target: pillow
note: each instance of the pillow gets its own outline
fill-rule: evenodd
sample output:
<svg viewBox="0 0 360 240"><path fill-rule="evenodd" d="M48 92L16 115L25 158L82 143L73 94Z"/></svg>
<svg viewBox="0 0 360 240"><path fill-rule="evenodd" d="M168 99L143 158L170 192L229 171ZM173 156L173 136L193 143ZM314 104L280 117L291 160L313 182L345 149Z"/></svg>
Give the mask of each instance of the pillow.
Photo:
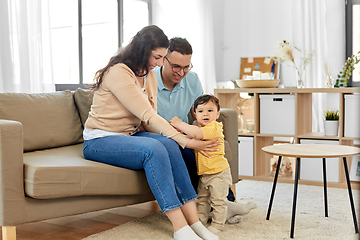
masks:
<svg viewBox="0 0 360 240"><path fill-rule="evenodd" d="M67 91L48 93L0 93L0 119L12 120L21 122L23 127L24 151L30 151L74 144L82 142L82 128L80 118L74 103L73 97L71 91Z"/></svg>
<svg viewBox="0 0 360 240"><path fill-rule="evenodd" d="M78 88L74 93L74 100L79 113L82 125L83 127L88 117L88 116L92 102L92 96L90 96L90 91L91 90Z"/></svg>

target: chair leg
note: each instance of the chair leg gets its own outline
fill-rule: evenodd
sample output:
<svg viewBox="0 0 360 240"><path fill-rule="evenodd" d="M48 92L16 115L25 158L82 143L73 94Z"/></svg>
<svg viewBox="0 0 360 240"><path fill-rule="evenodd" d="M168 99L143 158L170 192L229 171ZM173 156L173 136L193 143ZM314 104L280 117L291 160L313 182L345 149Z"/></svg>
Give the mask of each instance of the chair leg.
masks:
<svg viewBox="0 0 360 240"><path fill-rule="evenodd" d="M274 195L277 182L279 170L281 165L281 158L283 157L279 156L278 161L276 172L273 184L270 200L269 204L268 209L266 220L269 220L270 216L270 214L272 206Z"/></svg>
<svg viewBox="0 0 360 240"><path fill-rule="evenodd" d="M294 230L295 220L296 206L297 196L298 186L299 170L300 162L300 158L297 158L296 163L295 181L294 188L293 205L292 214L291 227L290 238L293 238L294 236Z"/></svg>
<svg viewBox="0 0 360 240"><path fill-rule="evenodd" d="M348 189L349 196L351 207L353 218L353 220L355 228L355 232L358 233L359 233L357 222L355 210L353 198L351 187L349 175L347 163L346 158L347 157L343 157L343 161L345 172L346 178Z"/></svg>
<svg viewBox="0 0 360 240"><path fill-rule="evenodd" d="M325 158L321 159L323 160L323 176L324 192L324 197L325 213L325 217L328 217L328 207L327 190L327 184L326 167L326 160Z"/></svg>
<svg viewBox="0 0 360 240"><path fill-rule="evenodd" d="M16 226L2 226L2 240L16 240Z"/></svg>

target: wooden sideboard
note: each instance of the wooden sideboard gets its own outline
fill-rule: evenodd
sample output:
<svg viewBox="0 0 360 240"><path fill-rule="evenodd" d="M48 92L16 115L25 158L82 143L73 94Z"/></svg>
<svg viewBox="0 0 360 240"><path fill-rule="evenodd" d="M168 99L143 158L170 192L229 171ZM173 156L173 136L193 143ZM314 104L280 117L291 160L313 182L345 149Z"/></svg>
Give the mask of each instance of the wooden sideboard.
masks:
<svg viewBox="0 0 360 240"><path fill-rule="evenodd" d="M272 181L273 177L270 173L270 160L272 156L262 151L262 147L274 144L274 138L289 137L293 138L295 143L300 143L300 139L329 140L338 140L340 145L347 145L352 146L355 140L360 140L360 138L356 138L344 137L344 111L345 107L344 98L346 94L360 93L360 88L304 88L300 89L296 88L236 88L234 89L214 89L214 93L218 98L222 108L230 108L238 111L238 101L240 97L240 93L247 93L252 96L250 106L251 110L250 112L251 116L246 117L254 119L254 132L244 132L241 130L238 131L239 136L249 136L253 137L254 152L253 153L254 157L253 162L254 169L253 176L239 176L239 179L248 179ZM260 94L290 94L294 95L295 101L295 134L290 135L264 134L260 132ZM312 105L314 93L337 93L339 96L339 110L340 114L339 123L339 136L326 136L322 133L318 132L312 132ZM334 187L341 187L346 188L345 176L342 164L339 164L339 182L329 182L327 186ZM322 182L303 180L299 179L299 184L321 185ZM283 177L279 178L279 182L293 182L293 176L288 177ZM355 189L360 189L360 182L351 182ZM348 159L348 166L351 166L351 159Z"/></svg>

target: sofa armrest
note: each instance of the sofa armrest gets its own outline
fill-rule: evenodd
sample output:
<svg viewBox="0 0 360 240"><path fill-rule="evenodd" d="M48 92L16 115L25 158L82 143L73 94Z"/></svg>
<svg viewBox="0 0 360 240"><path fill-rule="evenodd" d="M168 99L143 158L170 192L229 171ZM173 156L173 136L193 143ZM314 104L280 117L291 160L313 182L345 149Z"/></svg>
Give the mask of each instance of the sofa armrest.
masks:
<svg viewBox="0 0 360 240"><path fill-rule="evenodd" d="M19 222L21 222L24 216L24 203L25 199L23 175L23 128L21 122L0 119L0 226L12 226Z"/></svg>
<svg viewBox="0 0 360 240"><path fill-rule="evenodd" d="M231 151L231 158L227 157L230 165L232 177L233 179L233 183L237 183L238 181L238 130L237 117L237 113L235 110L231 109L221 108L220 111L220 116L218 120L218 121L223 123L223 127L224 139L229 143Z"/></svg>

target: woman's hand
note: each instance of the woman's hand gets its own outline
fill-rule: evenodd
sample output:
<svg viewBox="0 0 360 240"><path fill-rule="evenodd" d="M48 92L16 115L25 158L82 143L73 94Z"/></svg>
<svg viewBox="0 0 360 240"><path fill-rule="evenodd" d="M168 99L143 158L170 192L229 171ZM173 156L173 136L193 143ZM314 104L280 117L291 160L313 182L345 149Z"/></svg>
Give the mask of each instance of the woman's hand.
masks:
<svg viewBox="0 0 360 240"><path fill-rule="evenodd" d="M191 139L186 146L187 148L191 148L192 149L197 150L206 157L210 158L210 154L209 156L206 152L212 152L220 150L217 148L215 148L221 144L221 142L216 142L220 139L218 138L215 139L205 140L201 140Z"/></svg>

